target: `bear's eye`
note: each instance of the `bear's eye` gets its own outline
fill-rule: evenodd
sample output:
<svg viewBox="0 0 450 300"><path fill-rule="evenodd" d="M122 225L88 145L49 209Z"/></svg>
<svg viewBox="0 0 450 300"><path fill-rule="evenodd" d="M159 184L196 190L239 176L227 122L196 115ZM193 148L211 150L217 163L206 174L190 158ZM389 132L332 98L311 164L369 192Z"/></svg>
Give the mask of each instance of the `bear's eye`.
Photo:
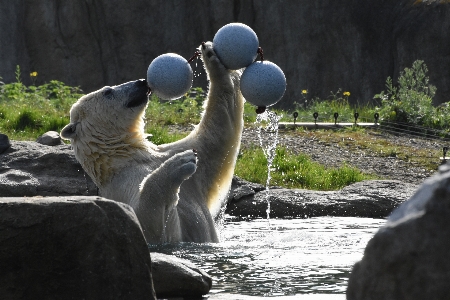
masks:
<svg viewBox="0 0 450 300"><path fill-rule="evenodd" d="M113 89L109 88L107 89L103 92L103 96L108 97L106 98L110 98L111 97L113 93Z"/></svg>

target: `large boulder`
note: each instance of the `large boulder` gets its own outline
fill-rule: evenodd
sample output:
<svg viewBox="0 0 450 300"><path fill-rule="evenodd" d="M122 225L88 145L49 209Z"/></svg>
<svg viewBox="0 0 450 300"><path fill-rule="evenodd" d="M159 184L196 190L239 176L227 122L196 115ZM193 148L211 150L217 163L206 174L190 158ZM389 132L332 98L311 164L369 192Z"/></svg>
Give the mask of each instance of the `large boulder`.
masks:
<svg viewBox="0 0 450 300"><path fill-rule="evenodd" d="M369 300L374 299L406 299L410 300L421 299L449 299L450 265L450 201L450 165L446 165L440 168L440 173L424 182L417 192L406 202L393 212L387 221L386 225L379 230L366 246L362 260L354 265L349 281L347 293L347 299L351 300L364 299Z"/></svg>
<svg viewBox="0 0 450 300"><path fill-rule="evenodd" d="M0 197L46 196L91 195L97 195L97 188L88 175L86 175L81 166L76 159L70 145L47 146L34 142L30 142L12 141L10 146L4 153L0 154Z"/></svg>
<svg viewBox="0 0 450 300"><path fill-rule="evenodd" d="M251 218L267 216L268 200L270 204L270 216L275 218L298 217L337 216L383 218L387 216L398 206L412 195L416 189L415 185L393 180L370 180L356 183L348 186L338 191L316 191L300 189L294 189L272 188L267 191L260 186L253 183L247 183L241 179L235 178L233 184L226 212L233 216Z"/></svg>
<svg viewBox="0 0 450 300"><path fill-rule="evenodd" d="M133 211L128 205L96 197L56 197L36 198L0 198L0 294L2 299L155 299L152 282L150 254L138 221Z"/></svg>
<svg viewBox="0 0 450 300"><path fill-rule="evenodd" d="M450 5L449 1L427 0L374 0L370 1L348 0L299 1L295 0L275 1L209 1L151 0L129 1L111 0L85 1L48 1L20 0L4 2L0 11L0 28L9 28L0 32L0 74L7 83L16 81L15 72L17 64L24 70L21 80L28 85L32 82L28 72L37 71L36 83L41 84L56 79L89 92L106 85L112 85L144 77L149 63L158 55L168 52L175 52L186 58L191 57L202 41L212 40L219 27L231 22L242 22L252 27L257 33L266 58L278 64L286 75L288 88L284 97L277 105L289 107L303 99L302 90L308 89L308 100L315 97L328 98L330 91L336 92L340 88L351 92L350 103L366 103L385 88L386 77L397 78L400 71L418 59L424 60L430 71L430 83L437 86L436 103L447 101L450 90L450 54ZM204 71L202 76L195 78L194 87L202 80L206 83Z"/></svg>

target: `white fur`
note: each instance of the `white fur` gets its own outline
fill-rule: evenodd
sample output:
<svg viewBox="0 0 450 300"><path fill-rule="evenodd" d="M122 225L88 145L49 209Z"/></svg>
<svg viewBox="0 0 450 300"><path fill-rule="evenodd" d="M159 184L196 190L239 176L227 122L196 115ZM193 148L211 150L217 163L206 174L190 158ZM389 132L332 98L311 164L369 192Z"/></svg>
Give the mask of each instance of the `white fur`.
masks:
<svg viewBox="0 0 450 300"><path fill-rule="evenodd" d="M101 196L129 204L134 208L148 242L156 243L186 241L201 242L214 242L218 241L213 219L217 215L230 187L240 143L243 124L243 99L239 89L239 73L227 70L215 55L210 42L201 48L203 62L210 81L209 91L201 121L187 137L174 143L157 146L147 141L144 132L143 116L146 106L146 101L136 106L125 107L133 101L141 101L142 83L132 82L113 87L107 87L82 97L71 108L71 123L62 130L61 136L71 140L77 158L85 170L98 186Z"/></svg>

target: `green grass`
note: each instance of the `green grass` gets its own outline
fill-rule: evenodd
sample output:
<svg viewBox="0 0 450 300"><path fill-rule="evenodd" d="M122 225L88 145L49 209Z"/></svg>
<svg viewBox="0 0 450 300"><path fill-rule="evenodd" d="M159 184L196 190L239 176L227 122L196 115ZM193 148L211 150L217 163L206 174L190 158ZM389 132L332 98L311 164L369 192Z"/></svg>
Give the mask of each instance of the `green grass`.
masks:
<svg viewBox="0 0 450 300"><path fill-rule="evenodd" d="M326 99L315 98L309 99L307 93L303 94L303 99L297 102L294 102L294 108L288 112L279 111L278 114L282 115L281 122L294 122L293 113L297 111L298 115L296 122L314 122L314 113L318 113L317 122L335 122L334 114L338 113L337 122L355 122L354 115L356 111L359 115L358 118L358 122L374 122L374 114L378 109L374 106L369 104L367 105L359 105L353 106L349 104L350 92L346 91L342 92L340 89L334 93L330 91L330 96Z"/></svg>
<svg viewBox="0 0 450 300"><path fill-rule="evenodd" d="M54 80L40 86L25 86L20 79L20 67L16 72L16 82L8 84L0 84L0 132L8 135L10 139L17 140L34 140L40 135L48 131L60 131L62 127L69 123L69 112L72 105L78 98L82 96L82 92L79 88L67 86L61 82Z"/></svg>
<svg viewBox="0 0 450 300"><path fill-rule="evenodd" d="M350 184L364 180L377 178L372 175L362 173L359 169L344 165L338 168L329 168L312 161L309 156L302 154L295 155L282 146L276 149L276 155L272 167L270 185L291 188L299 188L315 190L337 190ZM265 185L266 183L268 170L266 157L260 148L251 148L242 150L237 162L235 173L236 175L249 181Z"/></svg>
<svg viewBox="0 0 450 300"><path fill-rule="evenodd" d="M381 121L401 121L449 130L450 126L450 105L443 105L437 108L431 106L431 99L436 89L428 84L427 67L421 62L416 62L411 69L407 69L400 74L398 87L394 87L389 77L386 86L388 91L374 96L380 100L379 106L353 106L349 105L350 92L338 90L327 99L309 98L306 89L302 95L304 97L289 111L273 110L281 117L281 121L293 121L292 112L298 111L298 122L314 122L313 113L318 112L318 122L334 122L334 112L339 114L338 122L354 122L354 111L359 113L359 121L372 121L375 112L379 112ZM16 69L16 82L5 84L0 80L0 132L6 134L13 140L35 140L40 135L50 130L59 131L69 122L69 112L72 105L83 94L79 88L68 86L61 82L54 80L39 86L25 86L20 79L22 75L19 67ZM303 188L321 190L335 190L352 183L373 177L347 165L336 168L328 168L313 162L305 155L295 155L283 148L278 148L273 167L271 184L291 188ZM205 93L201 88L194 88L181 99L173 101L164 101L152 95L145 115L146 121L146 131L153 136L149 139L156 144L170 143L182 138L187 134L175 134L168 131L167 126L172 125L190 126L200 121ZM401 159L413 161L429 169L436 167L426 162L431 153L418 153L422 151L388 144L383 141L373 142L364 129L354 127L350 129L338 131L315 131L311 132L295 130L291 134L314 134L319 140L353 144L359 148L367 149L381 156L395 156ZM267 177L267 163L261 148L243 149L237 163L236 174L246 180L265 184ZM246 103L244 109L244 121L247 126L252 126L255 122L257 114L253 105ZM30 74L34 83L38 74L34 72Z"/></svg>
<svg viewBox="0 0 450 300"><path fill-rule="evenodd" d="M173 133L169 133L169 132L165 127L155 126L149 126L146 131L147 133L152 135L149 138L150 141L155 144L158 145L174 142L183 138L188 134Z"/></svg>
<svg viewBox="0 0 450 300"><path fill-rule="evenodd" d="M145 116L147 124L152 127L170 125L181 125L185 126L191 124L197 124L200 120L202 110L203 102L205 98L205 94L201 88L193 88L191 91L181 98L176 100L168 101L159 99L156 95L152 95L149 101Z"/></svg>

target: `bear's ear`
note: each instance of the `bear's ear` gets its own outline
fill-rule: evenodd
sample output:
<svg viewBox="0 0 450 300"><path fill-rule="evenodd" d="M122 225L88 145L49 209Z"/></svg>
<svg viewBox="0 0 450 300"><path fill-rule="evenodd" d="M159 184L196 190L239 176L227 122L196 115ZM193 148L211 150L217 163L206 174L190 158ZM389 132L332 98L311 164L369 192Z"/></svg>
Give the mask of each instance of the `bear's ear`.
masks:
<svg viewBox="0 0 450 300"><path fill-rule="evenodd" d="M61 130L60 136L64 139L73 139L76 135L76 127L78 123L71 123L67 125Z"/></svg>

